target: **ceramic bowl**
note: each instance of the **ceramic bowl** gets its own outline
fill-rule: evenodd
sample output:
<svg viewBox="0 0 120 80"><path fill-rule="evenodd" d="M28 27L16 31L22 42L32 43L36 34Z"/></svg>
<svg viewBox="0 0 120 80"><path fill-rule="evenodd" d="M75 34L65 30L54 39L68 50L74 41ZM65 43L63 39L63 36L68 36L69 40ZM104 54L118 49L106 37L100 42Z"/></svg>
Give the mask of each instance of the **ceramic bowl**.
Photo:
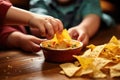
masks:
<svg viewBox="0 0 120 80"><path fill-rule="evenodd" d="M83 43L76 40L72 40L74 46L74 44L77 44L77 46L65 48L52 48L51 49L50 44L54 44L55 43L49 40L46 41L42 42L40 45L40 46L42 50L46 61L51 62L63 63L64 62L71 62L75 60L76 59L72 56L75 55L80 55L81 50L83 46ZM63 44L61 43L60 45L64 45L64 42Z"/></svg>

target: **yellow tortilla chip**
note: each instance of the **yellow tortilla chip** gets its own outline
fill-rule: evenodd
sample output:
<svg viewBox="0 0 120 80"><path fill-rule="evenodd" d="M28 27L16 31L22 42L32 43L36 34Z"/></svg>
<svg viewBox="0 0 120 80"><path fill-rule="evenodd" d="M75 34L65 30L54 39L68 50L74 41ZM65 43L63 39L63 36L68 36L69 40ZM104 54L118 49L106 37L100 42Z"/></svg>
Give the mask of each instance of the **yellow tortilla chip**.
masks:
<svg viewBox="0 0 120 80"><path fill-rule="evenodd" d="M62 33L60 34L61 33L56 33L56 37L58 41L59 42L63 41L64 39L68 40L71 40L71 38L67 30L68 29L64 29Z"/></svg>
<svg viewBox="0 0 120 80"><path fill-rule="evenodd" d="M95 58L93 64L95 67L95 69L100 70L101 69L110 62L112 61L107 59L101 58Z"/></svg>
<svg viewBox="0 0 120 80"><path fill-rule="evenodd" d="M111 78L115 77L119 77L120 75L120 71L112 69L110 69L110 76Z"/></svg>
<svg viewBox="0 0 120 80"><path fill-rule="evenodd" d="M64 39L68 40L72 40L67 30L68 29L65 29L61 32L63 33L59 33L57 32L54 36L52 40L58 42L62 42Z"/></svg>
<svg viewBox="0 0 120 80"><path fill-rule="evenodd" d="M68 29L64 29L62 33L62 37L63 35L64 39L69 40L71 40L71 38L67 30Z"/></svg>
<svg viewBox="0 0 120 80"><path fill-rule="evenodd" d="M86 47L89 49L82 53L84 54L79 56L73 55L75 56L72 56L76 58L78 62L75 62L75 64L71 64L75 67L75 66L80 68L78 69L76 68L72 69L68 68L70 69L66 68L68 69L64 68L63 72L64 71L66 75L71 76L82 76L84 75L90 77L88 76L92 77L91 76L94 78L104 78L108 76L106 75L110 75L110 77L120 77L120 40L119 40L114 36L110 39L109 43L108 43L101 45L96 46L92 44Z"/></svg>
<svg viewBox="0 0 120 80"><path fill-rule="evenodd" d="M120 71L120 63L117 64L111 67L111 69L118 70Z"/></svg>
<svg viewBox="0 0 120 80"><path fill-rule="evenodd" d="M91 44L87 46L86 47L92 50L96 47L95 45Z"/></svg>
<svg viewBox="0 0 120 80"><path fill-rule="evenodd" d="M76 66L72 63L63 63L65 64L60 64L60 66L64 72L68 77L71 77L81 68Z"/></svg>
<svg viewBox="0 0 120 80"><path fill-rule="evenodd" d="M104 78L108 76L102 72L103 71L97 70L95 72L94 70L93 77L96 78Z"/></svg>
<svg viewBox="0 0 120 80"><path fill-rule="evenodd" d="M74 55L74 57L78 60L81 65L83 69L87 69L89 67L93 65L93 63L94 59L92 58L85 57L77 56Z"/></svg>
<svg viewBox="0 0 120 80"><path fill-rule="evenodd" d="M79 76L77 77L81 76L86 75L93 73L93 69L89 67L86 69L84 69L82 68L75 73L74 76Z"/></svg>
<svg viewBox="0 0 120 80"><path fill-rule="evenodd" d="M64 74L63 75L66 73L62 70L61 69L60 74Z"/></svg>
<svg viewBox="0 0 120 80"><path fill-rule="evenodd" d="M77 61L75 61L74 64L76 66L80 66L80 63Z"/></svg>
<svg viewBox="0 0 120 80"><path fill-rule="evenodd" d="M100 45L95 47L95 49L91 52L90 56L93 57L98 57L103 50L105 46L105 43L104 45Z"/></svg>
<svg viewBox="0 0 120 80"><path fill-rule="evenodd" d="M56 33L53 38L54 39L50 39L53 41L58 42L56 35Z"/></svg>
<svg viewBox="0 0 120 80"><path fill-rule="evenodd" d="M86 50L83 54L83 55L80 56L82 57L90 57L91 51L92 53L91 49Z"/></svg>
<svg viewBox="0 0 120 80"><path fill-rule="evenodd" d="M114 36L110 39L109 43L116 43L117 44L118 43L118 39Z"/></svg>

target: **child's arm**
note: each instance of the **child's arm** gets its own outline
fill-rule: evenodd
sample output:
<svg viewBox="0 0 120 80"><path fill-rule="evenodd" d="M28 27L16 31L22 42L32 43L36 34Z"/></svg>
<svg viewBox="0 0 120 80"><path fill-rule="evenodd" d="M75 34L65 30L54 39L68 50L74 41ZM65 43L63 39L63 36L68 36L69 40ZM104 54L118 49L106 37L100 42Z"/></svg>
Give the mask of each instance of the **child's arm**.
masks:
<svg viewBox="0 0 120 80"><path fill-rule="evenodd" d="M92 14L90 14L86 16L80 24L76 26L71 28L68 30L72 38L80 41L83 42L84 45L87 45L89 41L90 37L91 37L96 33L99 28L100 24L100 17L96 15Z"/></svg>
<svg viewBox="0 0 120 80"><path fill-rule="evenodd" d="M35 14L31 12L21 9L11 6L8 11L6 17L4 21L4 24L14 25L18 25L22 24L23 25L27 25L34 28L38 28L40 31L40 35L44 35L48 38L51 38L51 35L53 38L54 33L58 32L56 31L61 32L63 28L63 25L61 21L57 19L50 16L41 15Z"/></svg>
<svg viewBox="0 0 120 80"><path fill-rule="evenodd" d="M100 26L100 21L101 21L100 17L94 14L90 14L86 16L80 24L79 26L78 24L79 28L85 28L86 29L89 36L90 37L91 37L96 33Z"/></svg>

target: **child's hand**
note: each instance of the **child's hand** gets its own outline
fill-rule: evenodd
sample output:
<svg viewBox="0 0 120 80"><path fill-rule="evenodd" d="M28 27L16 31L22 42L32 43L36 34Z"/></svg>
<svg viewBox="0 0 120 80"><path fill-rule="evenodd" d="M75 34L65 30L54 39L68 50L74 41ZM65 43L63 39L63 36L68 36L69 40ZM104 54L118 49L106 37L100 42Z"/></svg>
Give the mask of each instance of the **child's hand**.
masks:
<svg viewBox="0 0 120 80"><path fill-rule="evenodd" d="M25 51L32 52L36 52L40 50L40 43L43 41L45 40L43 40L31 35L27 35L20 32L14 32L10 34L8 38L8 42L7 42L9 47L14 47L19 48Z"/></svg>
<svg viewBox="0 0 120 80"><path fill-rule="evenodd" d="M30 26L34 28L38 27L37 28L39 29L40 33L39 34L44 37L47 37L49 39L53 38L53 36L57 31L60 32L63 30L63 25L61 21L57 19L50 16L40 15L34 15L32 18L31 20L30 18L29 25Z"/></svg>
<svg viewBox="0 0 120 80"><path fill-rule="evenodd" d="M85 31L87 30L83 28L79 28L78 26L74 27L73 27L68 30L69 33L72 38L79 41L83 42L84 46L88 44L89 40L89 36L87 31Z"/></svg>

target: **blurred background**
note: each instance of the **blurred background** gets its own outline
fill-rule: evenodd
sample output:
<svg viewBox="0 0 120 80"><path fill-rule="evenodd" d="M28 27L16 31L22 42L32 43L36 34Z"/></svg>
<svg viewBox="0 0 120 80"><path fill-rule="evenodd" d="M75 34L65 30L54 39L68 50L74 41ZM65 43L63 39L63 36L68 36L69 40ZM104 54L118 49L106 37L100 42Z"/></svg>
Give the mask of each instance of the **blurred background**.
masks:
<svg viewBox="0 0 120 80"><path fill-rule="evenodd" d="M112 17L113 17L117 24L118 23L119 25L120 21L120 0L100 0L101 7L103 11L103 12L108 14ZM13 4L14 6L28 10L29 8L29 0L10 0Z"/></svg>

